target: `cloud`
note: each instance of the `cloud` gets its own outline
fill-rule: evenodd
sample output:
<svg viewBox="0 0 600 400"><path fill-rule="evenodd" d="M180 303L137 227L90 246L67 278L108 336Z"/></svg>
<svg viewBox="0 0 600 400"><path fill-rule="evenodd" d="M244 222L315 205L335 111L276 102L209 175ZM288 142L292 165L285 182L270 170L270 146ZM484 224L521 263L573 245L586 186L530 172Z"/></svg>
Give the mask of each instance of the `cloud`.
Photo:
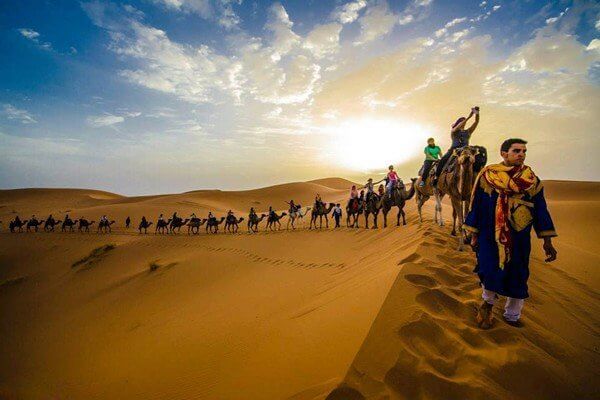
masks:
<svg viewBox="0 0 600 400"><path fill-rule="evenodd" d="M339 50L339 41L340 33L342 29L342 25L338 23L330 23L328 24L316 26L313 30L309 32L304 41L303 47L309 50L318 58L333 54Z"/></svg>
<svg viewBox="0 0 600 400"><path fill-rule="evenodd" d="M18 30L21 34L23 36L31 40L37 39L40 35L39 33L33 30L25 28L22 28Z"/></svg>
<svg viewBox="0 0 600 400"><path fill-rule="evenodd" d="M376 4L368 7L364 15L358 19L358 21L361 27L360 35L354 44L359 45L367 43L379 38L391 32L398 19L390 10L386 1L381 1Z"/></svg>
<svg viewBox="0 0 600 400"><path fill-rule="evenodd" d="M466 21L467 18L465 17L461 17L463 18L456 18L449 22L445 24L445 28L450 28L463 22Z"/></svg>
<svg viewBox="0 0 600 400"><path fill-rule="evenodd" d="M586 48L586 50L590 51L594 50L596 51L600 51L600 39L593 39L588 45Z"/></svg>
<svg viewBox="0 0 600 400"><path fill-rule="evenodd" d="M26 28L20 28L18 30L21 35L31 41L37 45L41 48L45 50L51 51L52 49L52 44L49 42L40 42L39 37L40 39L40 34L34 30Z"/></svg>
<svg viewBox="0 0 600 400"><path fill-rule="evenodd" d="M99 116L88 116L87 120L87 124L92 127L97 128L115 125L121 123L126 119L122 116L118 116L110 114L106 114Z"/></svg>
<svg viewBox="0 0 600 400"><path fill-rule="evenodd" d="M213 21L228 30L230 30L237 27L241 21L240 17L236 14L233 8L233 4L241 4L241 0L153 0L154 3L161 5L169 10L197 15L204 19Z"/></svg>
<svg viewBox="0 0 600 400"><path fill-rule="evenodd" d="M358 19L359 13L367 4L366 0L356 0L337 7L332 14L332 19L336 20L343 24L348 24L353 22Z"/></svg>
<svg viewBox="0 0 600 400"><path fill-rule="evenodd" d="M3 104L2 113L4 115L10 120L15 120L20 122L23 124L30 124L37 123L37 121L29 112L25 110L19 109L10 104Z"/></svg>
<svg viewBox="0 0 600 400"><path fill-rule="evenodd" d="M406 25L414 21L414 16L410 14L402 16L401 16L398 21L399 25Z"/></svg>

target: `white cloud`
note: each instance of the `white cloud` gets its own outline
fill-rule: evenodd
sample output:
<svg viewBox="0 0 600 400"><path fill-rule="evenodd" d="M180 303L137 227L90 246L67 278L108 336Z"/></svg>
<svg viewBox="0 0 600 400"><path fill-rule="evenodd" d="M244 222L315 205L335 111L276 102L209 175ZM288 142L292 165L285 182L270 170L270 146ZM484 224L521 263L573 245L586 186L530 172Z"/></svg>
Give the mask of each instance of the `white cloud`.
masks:
<svg viewBox="0 0 600 400"><path fill-rule="evenodd" d="M37 39L40 35L39 33L33 30L25 28L20 28L18 31L20 32L22 36L26 37L28 39L32 40Z"/></svg>
<svg viewBox="0 0 600 400"><path fill-rule="evenodd" d="M365 8L367 4L366 0L356 0L337 7L332 14L332 18L338 21L343 24L353 23L358 17L360 11Z"/></svg>
<svg viewBox="0 0 600 400"><path fill-rule="evenodd" d="M208 20L214 20L220 25L228 30L238 26L240 22L240 18L233 9L233 3L240 4L242 0L154 0L154 3L163 5L168 9L186 13L192 13Z"/></svg>
<svg viewBox="0 0 600 400"><path fill-rule="evenodd" d="M10 120L15 120L19 121L24 124L28 124L37 123L37 121L27 110L19 109L10 104L3 104L3 109L2 114L6 116Z"/></svg>
<svg viewBox="0 0 600 400"><path fill-rule="evenodd" d="M309 32L304 41L303 47L309 50L318 58L320 58L337 52L339 48L339 37L342 29L342 25L337 23L331 23L323 25L319 25Z"/></svg>
<svg viewBox="0 0 600 400"><path fill-rule="evenodd" d="M456 18L449 22L445 24L445 28L449 28L466 21L467 18L465 17L461 17L463 18Z"/></svg>
<svg viewBox="0 0 600 400"><path fill-rule="evenodd" d="M273 33L274 37L272 46L275 51L273 54L275 60L279 59L290 51L292 47L300 43L300 37L292 31L293 23L289 18L289 16L285 8L279 3L277 2L272 4L268 11L268 19L265 28Z"/></svg>
<svg viewBox="0 0 600 400"><path fill-rule="evenodd" d="M492 10L495 11L496 11L501 8L501 5L496 5L494 6L493 6Z"/></svg>
<svg viewBox="0 0 600 400"><path fill-rule="evenodd" d="M594 50L596 51L600 51L600 39L593 39L588 45L586 48L586 50L590 51Z"/></svg>
<svg viewBox="0 0 600 400"><path fill-rule="evenodd" d="M437 38L439 38L443 36L447 33L447 29L446 28L443 28L436 30L435 33L434 33Z"/></svg>
<svg viewBox="0 0 600 400"><path fill-rule="evenodd" d="M355 45L358 45L370 42L387 34L392 30L397 20L397 18L389 9L386 1L382 1L377 4L368 7L366 12L358 21L361 27L361 31L359 37L355 42Z"/></svg>
<svg viewBox="0 0 600 400"><path fill-rule="evenodd" d="M18 29L18 30L22 36L33 42L39 46L41 48L45 50L51 51L52 49L52 44L48 42L41 42L39 41L40 35L39 33L31 29L25 28Z"/></svg>
<svg viewBox="0 0 600 400"><path fill-rule="evenodd" d="M87 121L88 125L92 127L96 128L115 125L116 124L121 123L126 119L122 116L118 116L110 114L106 114L99 116L88 116Z"/></svg>
<svg viewBox="0 0 600 400"><path fill-rule="evenodd" d="M406 25L410 23L414 20L414 16L410 14L406 14L408 15L401 16L398 20L399 25Z"/></svg>
<svg viewBox="0 0 600 400"><path fill-rule="evenodd" d="M485 7L487 5L487 1L483 1L478 5L481 7Z"/></svg>

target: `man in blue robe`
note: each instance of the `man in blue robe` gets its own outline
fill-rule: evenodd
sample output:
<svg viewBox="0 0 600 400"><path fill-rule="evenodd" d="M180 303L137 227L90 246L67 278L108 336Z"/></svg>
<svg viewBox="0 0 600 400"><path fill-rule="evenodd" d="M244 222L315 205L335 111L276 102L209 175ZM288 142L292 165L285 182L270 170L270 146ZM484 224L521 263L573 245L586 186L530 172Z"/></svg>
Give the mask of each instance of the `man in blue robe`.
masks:
<svg viewBox="0 0 600 400"><path fill-rule="evenodd" d="M521 139L508 139L501 146L502 163L485 167L477 177L472 195L470 211L463 228L471 234L471 243L477 254L477 264L475 271L479 276L483 290L482 297L484 301L478 310L477 321L480 327L486 329L492 326L493 320L492 309L499 295L507 297L504 316L506 322L514 326L520 326L519 320L524 301L529 296L527 282L529 275L529 262L531 247L530 235L532 227L536 231L538 238L543 238L547 263L555 260L557 255L551 238L557 236L547 207L542 183L529 167L524 165L527 142Z"/></svg>

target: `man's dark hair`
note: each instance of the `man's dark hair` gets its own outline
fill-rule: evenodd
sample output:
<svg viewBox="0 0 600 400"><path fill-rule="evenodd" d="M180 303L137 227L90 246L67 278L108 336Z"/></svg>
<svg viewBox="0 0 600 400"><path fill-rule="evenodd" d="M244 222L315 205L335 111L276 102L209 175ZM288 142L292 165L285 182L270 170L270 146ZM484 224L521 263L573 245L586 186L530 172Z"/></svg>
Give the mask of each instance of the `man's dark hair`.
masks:
<svg viewBox="0 0 600 400"><path fill-rule="evenodd" d="M508 139L503 142L500 148L501 152L508 152L512 145L515 144L527 144L527 141L524 140L519 138L510 138L512 139Z"/></svg>

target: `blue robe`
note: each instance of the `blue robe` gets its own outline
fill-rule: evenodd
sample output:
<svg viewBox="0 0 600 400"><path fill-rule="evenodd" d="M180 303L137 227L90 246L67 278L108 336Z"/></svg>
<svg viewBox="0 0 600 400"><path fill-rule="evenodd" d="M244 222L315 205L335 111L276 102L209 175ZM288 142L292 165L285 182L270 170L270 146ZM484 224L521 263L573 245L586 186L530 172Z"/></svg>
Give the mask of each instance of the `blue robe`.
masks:
<svg viewBox="0 0 600 400"><path fill-rule="evenodd" d="M510 231L513 243L513 247L510 259L505 265L503 270L499 266L499 258L498 247L495 237L495 211L498 193L489 189L485 190L483 185L479 184L475 190L471 209L465 221L464 229L478 234L477 266L474 271L478 274L481 282L485 289L493 291L501 295L518 299L529 298L527 282L529 275L529 262L531 247L530 233L533 226L539 238L556 236L555 228L548 210L542 185L538 180L534 193L527 193L521 200L530 206L520 205L528 208L531 214L531 221L524 228L517 232L510 224Z"/></svg>

